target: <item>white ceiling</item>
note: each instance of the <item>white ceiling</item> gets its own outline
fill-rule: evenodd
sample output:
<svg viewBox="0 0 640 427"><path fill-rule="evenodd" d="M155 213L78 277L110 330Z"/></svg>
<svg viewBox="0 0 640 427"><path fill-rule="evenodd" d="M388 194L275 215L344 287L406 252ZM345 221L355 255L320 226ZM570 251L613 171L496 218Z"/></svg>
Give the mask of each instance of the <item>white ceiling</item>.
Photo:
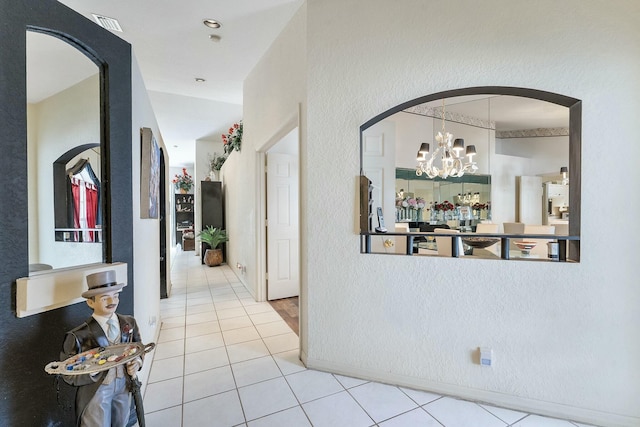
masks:
<svg viewBox="0 0 640 427"><path fill-rule="evenodd" d="M170 156L170 166L188 166L194 163L195 141L201 138L221 142L220 135L228 130L229 126L242 118L242 88L244 80L303 2L302 0L192 0L170 1L146 0L58 0L91 20L95 14L117 19L124 32L112 32L130 43L143 77L160 130ZM203 25L202 21L207 18L214 19L222 24L221 28L214 30ZM68 76L65 71L65 80L72 84L90 75ZM221 37L220 42L212 42L208 37L213 34ZM72 55L64 60L68 63L76 63ZM195 82L196 77L206 79L204 83ZM49 67L49 78L55 78ZM45 86L53 87L49 81Z"/></svg>
<svg viewBox="0 0 640 427"><path fill-rule="evenodd" d="M170 157L170 166L190 166L194 164L196 140L221 141L220 135L227 132L229 126L242 118L242 91L243 81L301 5L304 0L187 0L175 1L139 0L58 0L91 20L95 14L117 19L124 32L113 32L130 43L142 74L159 127ZM97 68L81 54L57 40L46 36L28 35L28 81L30 102L41 100L94 74ZM529 129L539 127L568 127L568 109L543 102L510 97L491 97L491 118L500 130ZM487 101L485 97L463 97L447 100L447 109L470 117L487 118ZM217 19L223 26L215 30L202 25L205 18ZM209 35L221 36L220 42L211 42ZM66 67L51 67L56 59ZM195 77L206 79L205 83L196 83Z"/></svg>

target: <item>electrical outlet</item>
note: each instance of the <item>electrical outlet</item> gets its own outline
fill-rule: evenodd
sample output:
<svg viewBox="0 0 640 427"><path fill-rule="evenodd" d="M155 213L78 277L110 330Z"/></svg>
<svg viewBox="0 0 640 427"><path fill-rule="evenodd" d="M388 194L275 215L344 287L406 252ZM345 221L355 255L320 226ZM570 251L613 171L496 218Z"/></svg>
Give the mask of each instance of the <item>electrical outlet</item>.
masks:
<svg viewBox="0 0 640 427"><path fill-rule="evenodd" d="M494 361L493 358L493 352L491 348L485 347L481 347L479 348L480 360L480 365L484 367L489 367L493 366Z"/></svg>

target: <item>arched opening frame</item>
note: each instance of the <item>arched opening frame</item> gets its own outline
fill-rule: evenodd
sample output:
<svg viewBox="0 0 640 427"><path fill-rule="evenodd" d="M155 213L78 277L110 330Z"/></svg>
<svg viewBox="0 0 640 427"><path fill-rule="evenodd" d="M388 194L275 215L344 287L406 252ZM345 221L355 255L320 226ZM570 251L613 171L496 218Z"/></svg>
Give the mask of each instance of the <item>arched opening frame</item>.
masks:
<svg viewBox="0 0 640 427"><path fill-rule="evenodd" d="M540 100L567 107L569 111L569 179L571 183L569 191L569 198L571 202L571 220L569 224L569 232L565 239L558 239L561 254L568 253L568 259L578 262L580 258L580 232L581 156L582 102L578 99L550 92L526 88L495 86L456 89L440 92L407 101L376 116L360 126L360 215L361 253L371 253L371 238L375 233L370 232L373 215L368 194L370 190L364 172L363 139L363 132L383 120L397 113L420 104L442 99L461 96L478 95L507 95ZM509 259L508 251L510 235L501 234L503 248L502 259ZM407 232L406 245L406 254L412 254L413 235ZM459 257L459 250L454 237L452 256ZM389 233L388 235L401 235L405 234ZM542 238L545 236L530 236L534 238ZM567 260L561 255L561 261Z"/></svg>

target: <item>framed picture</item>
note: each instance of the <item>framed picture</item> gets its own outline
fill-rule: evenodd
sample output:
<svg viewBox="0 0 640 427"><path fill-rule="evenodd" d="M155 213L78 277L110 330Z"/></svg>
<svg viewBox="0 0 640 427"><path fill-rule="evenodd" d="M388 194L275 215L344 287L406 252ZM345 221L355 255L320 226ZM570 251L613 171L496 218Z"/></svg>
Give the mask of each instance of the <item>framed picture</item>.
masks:
<svg viewBox="0 0 640 427"><path fill-rule="evenodd" d="M159 206L160 166L160 150L158 144L150 128L141 128L141 144L140 193L140 218L158 218Z"/></svg>

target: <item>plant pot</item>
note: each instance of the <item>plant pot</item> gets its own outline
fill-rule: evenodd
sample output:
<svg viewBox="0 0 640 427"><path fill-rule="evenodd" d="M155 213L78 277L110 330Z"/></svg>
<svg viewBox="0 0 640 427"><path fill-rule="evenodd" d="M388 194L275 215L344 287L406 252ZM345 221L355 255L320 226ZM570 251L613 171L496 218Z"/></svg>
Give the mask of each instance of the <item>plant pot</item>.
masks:
<svg viewBox="0 0 640 427"><path fill-rule="evenodd" d="M187 194L188 192L188 190L181 188L180 189L180 194Z"/></svg>
<svg viewBox="0 0 640 427"><path fill-rule="evenodd" d="M204 263L210 267L215 266L222 264L223 260L222 249L207 249L204 256Z"/></svg>

